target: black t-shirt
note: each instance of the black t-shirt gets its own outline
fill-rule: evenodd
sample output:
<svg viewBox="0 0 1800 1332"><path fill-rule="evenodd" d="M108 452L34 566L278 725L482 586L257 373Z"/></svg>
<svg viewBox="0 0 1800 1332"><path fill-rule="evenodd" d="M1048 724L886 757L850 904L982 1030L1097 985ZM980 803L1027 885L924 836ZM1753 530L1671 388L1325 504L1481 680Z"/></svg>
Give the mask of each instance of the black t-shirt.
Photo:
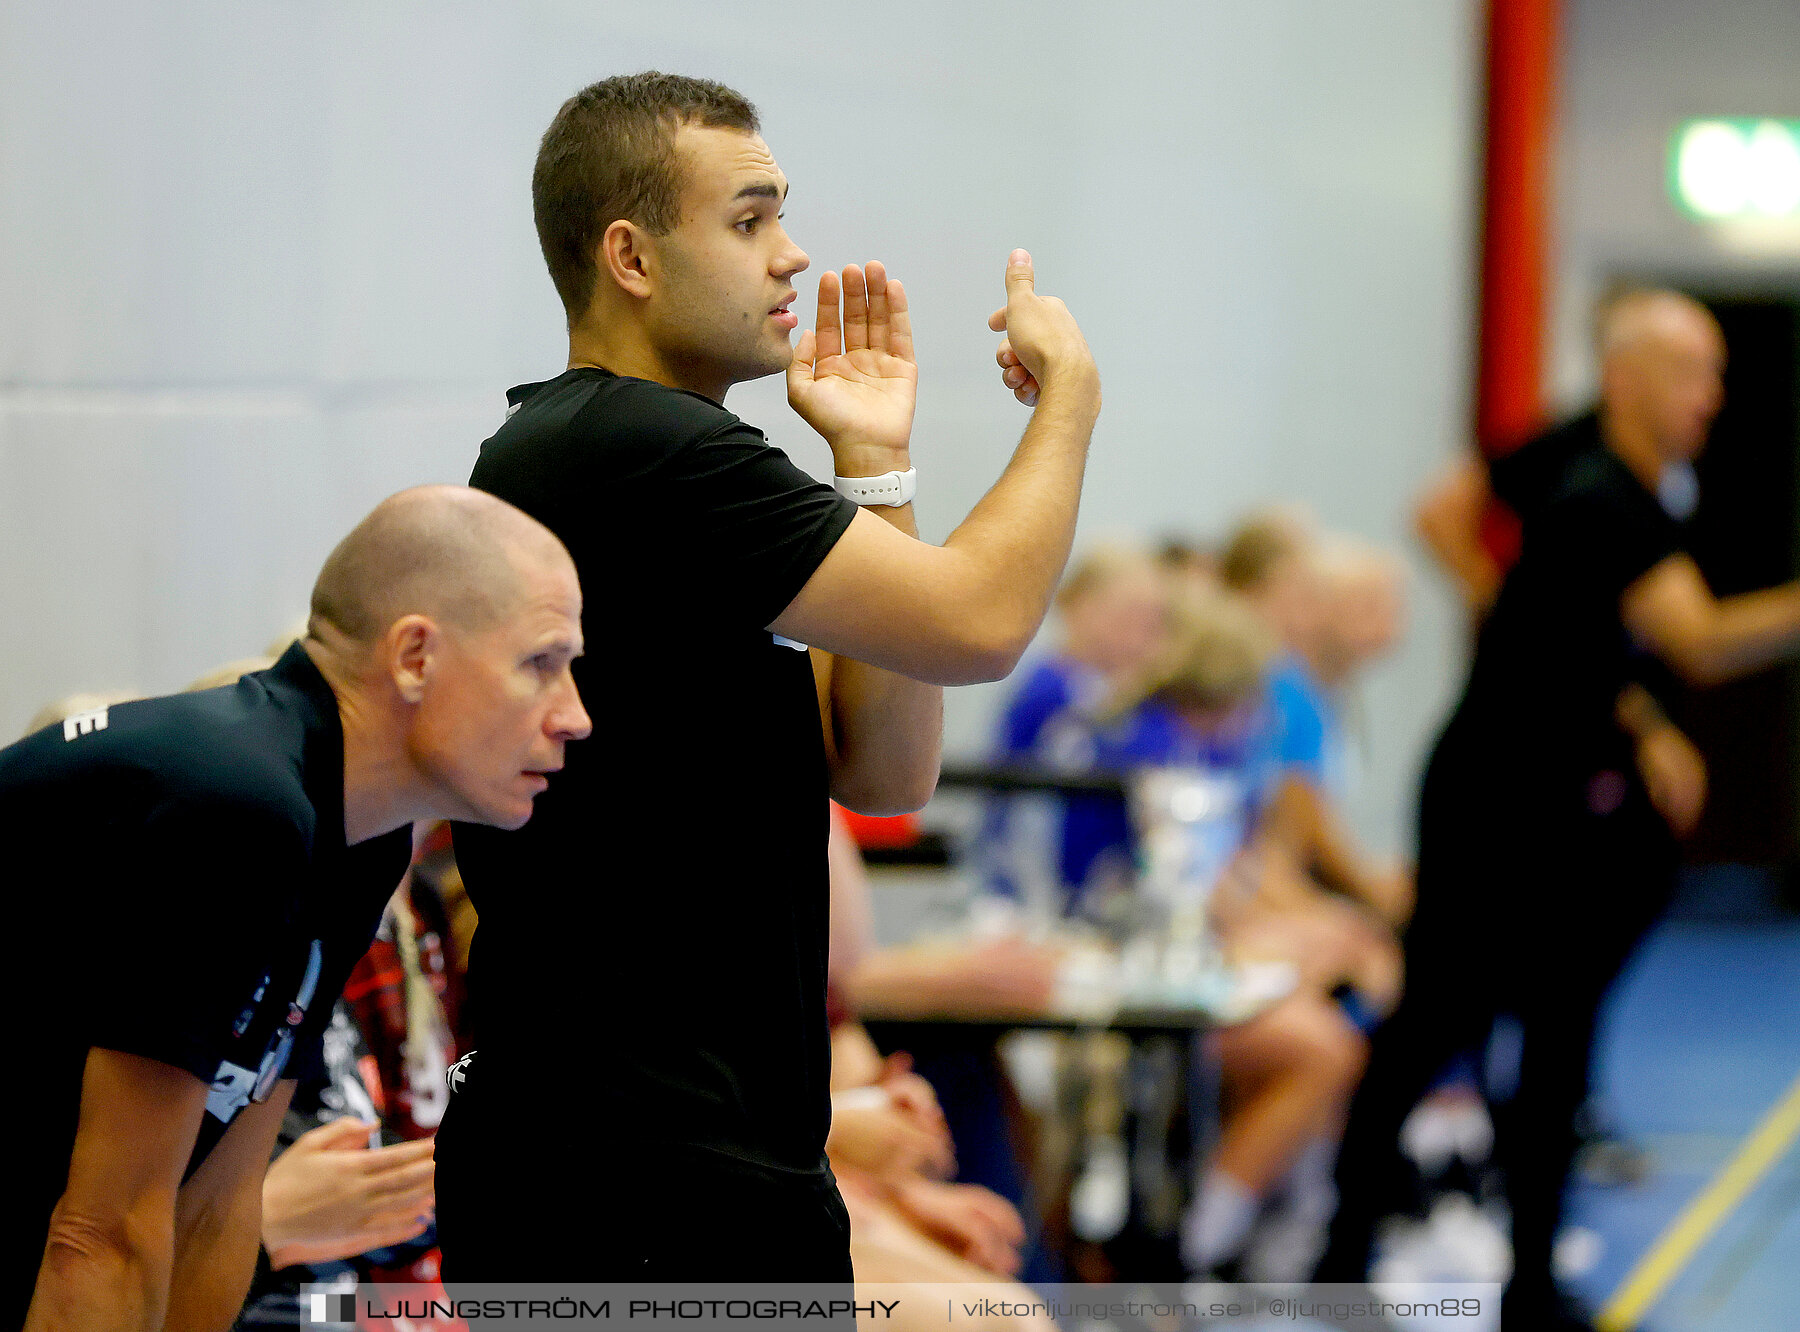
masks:
<svg viewBox="0 0 1800 1332"><path fill-rule="evenodd" d="M342 734L334 693L298 644L272 668L220 689L122 704L69 719L0 751L0 839L15 864L7 906L15 962L0 969L0 1011L10 1014L6 1050L15 1075L0 1110L8 1140L33 1146L12 1153L6 1195L16 1238L6 1246L9 1294L0 1300L0 1325L21 1323L34 1287L51 1211L66 1187L86 1054L95 1046L150 1058L189 1071L212 1088L187 1173L196 1169L240 1110L283 1078L304 1079L321 1071L320 1040L343 981L374 935L384 904L406 869L411 844L404 830L351 847L344 846Z"/></svg>
<svg viewBox="0 0 1800 1332"><path fill-rule="evenodd" d="M1567 483L1569 468L1576 462L1605 450L1597 412L1588 411L1547 431L1506 454L1485 459L1493 492L1525 523L1537 517L1560 494Z"/></svg>
<svg viewBox="0 0 1800 1332"><path fill-rule="evenodd" d="M574 672L594 725L519 832L458 827L458 861L480 919L469 974L478 1058L468 1071L467 1093L517 1108L520 1123L547 1115L608 1152L569 1163L608 1176L651 1167L635 1143L718 1152L775 1172L818 1173L829 1116L826 996L828 777L809 657L765 627L791 602L851 521L855 506L801 471L751 427L705 397L594 369L575 369L545 383L512 390L510 418L485 445L470 480L549 525L569 547L581 577L587 650Z"/></svg>
<svg viewBox="0 0 1800 1332"><path fill-rule="evenodd" d="M1659 501L1601 441L1596 419L1589 414L1490 464L1493 490L1519 514L1523 528L1522 549L1480 634L1471 676L1456 720L1480 741L1496 776L1516 770L1583 778L1602 768L1630 762L1613 715L1619 692L1642 672L1642 663L1621 620L1621 595L1639 577L1682 548L1682 530Z"/></svg>

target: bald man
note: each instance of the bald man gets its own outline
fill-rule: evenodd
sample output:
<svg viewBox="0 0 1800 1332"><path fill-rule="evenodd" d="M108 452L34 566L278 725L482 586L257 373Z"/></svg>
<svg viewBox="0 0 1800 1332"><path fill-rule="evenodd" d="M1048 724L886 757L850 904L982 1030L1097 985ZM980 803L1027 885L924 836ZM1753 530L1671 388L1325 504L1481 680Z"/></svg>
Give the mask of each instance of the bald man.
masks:
<svg viewBox="0 0 1800 1332"><path fill-rule="evenodd" d="M1496 498L1522 518L1553 487L1571 462L1617 441L1630 454L1667 460L1658 482L1659 494L1679 518L1686 517L1688 466L1699 453L1722 400L1723 345L1713 320L1703 307L1680 293L1659 289L1631 289L1603 301L1595 321L1595 350L1600 366L1599 404L1507 454L1497 476L1490 477L1488 462L1474 453L1459 459L1425 488L1415 512L1418 533L1480 618L1491 608L1510 559L1497 557L1494 542L1483 540L1484 516Z"/></svg>
<svg viewBox="0 0 1800 1332"><path fill-rule="evenodd" d="M590 731L569 667L582 650L579 583L566 551L544 527L495 498L454 486L408 490L384 502L334 550L316 583L307 635L271 666L224 688L91 709L0 750L0 838L17 864L57 868L8 895L16 952L49 961L0 968L11 1086L0 1113L11 1151L3 1210L11 1221L0 1325L32 1329L224 1329L234 1321L257 1260L261 1181L295 1080L316 1070L331 1007L408 863L410 821L449 818L519 828L572 740Z"/></svg>
<svg viewBox="0 0 1800 1332"><path fill-rule="evenodd" d="M1602 995L1672 891L1677 837L1697 819L1703 776L1683 771L1685 743L1638 684L1637 644L1694 684L1716 683L1800 652L1800 584L1716 600L1682 546L1682 530L1661 499L1671 474L1697 456L1722 399L1723 337L1705 308L1672 291L1642 291L1614 301L1603 317L1600 411L1494 462L1481 480L1521 516L1519 559L1498 581L1463 696L1431 755L1422 790L1416 914L1406 939L1407 987L1401 1006L1375 1037L1367 1079L1353 1106L1337 1172L1342 1202L1320 1279L1359 1280L1383 1205L1396 1200L1397 1132L1411 1107L1452 1054L1484 1043L1497 1014L1517 1016L1523 1033L1522 1060L1511 1101L1496 1110L1497 1144L1513 1218L1514 1274L1506 1294L1503 1327L1536 1331L1587 1325L1553 1286L1550 1259L1575 1140L1572 1116L1585 1097L1595 1012Z"/></svg>

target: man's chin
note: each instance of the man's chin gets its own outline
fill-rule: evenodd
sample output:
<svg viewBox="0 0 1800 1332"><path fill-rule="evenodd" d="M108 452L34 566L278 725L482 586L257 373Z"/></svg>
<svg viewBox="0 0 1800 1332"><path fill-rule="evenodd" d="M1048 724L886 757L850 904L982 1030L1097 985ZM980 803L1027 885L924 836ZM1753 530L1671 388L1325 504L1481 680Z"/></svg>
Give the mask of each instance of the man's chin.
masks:
<svg viewBox="0 0 1800 1332"><path fill-rule="evenodd" d="M530 819L535 807L533 802L528 800L522 808L514 805L478 810L466 820L506 831L515 831L525 826Z"/></svg>
<svg viewBox="0 0 1800 1332"><path fill-rule="evenodd" d="M793 350L791 346L783 346L751 362L740 363L732 372L730 382L735 385L785 374L793 359Z"/></svg>
<svg viewBox="0 0 1800 1332"><path fill-rule="evenodd" d="M795 333L777 326L761 349L763 363L769 367L764 373L776 373L785 372L793 360Z"/></svg>
<svg viewBox="0 0 1800 1332"><path fill-rule="evenodd" d="M780 341L772 345L764 361L766 368L762 371L762 375L785 373L794 360L794 348L786 335Z"/></svg>

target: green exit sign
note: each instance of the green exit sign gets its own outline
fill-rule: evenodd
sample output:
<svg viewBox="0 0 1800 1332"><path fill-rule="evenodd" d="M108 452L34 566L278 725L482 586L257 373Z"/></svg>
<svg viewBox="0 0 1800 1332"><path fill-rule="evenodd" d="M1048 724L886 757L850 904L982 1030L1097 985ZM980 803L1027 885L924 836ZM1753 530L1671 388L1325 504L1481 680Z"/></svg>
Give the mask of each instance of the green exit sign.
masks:
<svg viewBox="0 0 1800 1332"><path fill-rule="evenodd" d="M1719 118L1689 121L1679 127L1672 141L1669 166L1671 192L1678 205L1691 216L1706 220L1800 217L1800 120Z"/></svg>

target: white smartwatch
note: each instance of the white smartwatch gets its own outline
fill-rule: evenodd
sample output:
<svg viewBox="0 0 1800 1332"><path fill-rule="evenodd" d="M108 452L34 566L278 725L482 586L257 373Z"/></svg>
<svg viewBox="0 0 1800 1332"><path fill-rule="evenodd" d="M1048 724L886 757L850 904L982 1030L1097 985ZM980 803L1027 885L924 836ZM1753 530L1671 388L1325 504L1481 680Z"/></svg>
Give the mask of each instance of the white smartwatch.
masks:
<svg viewBox="0 0 1800 1332"><path fill-rule="evenodd" d="M910 503L914 498L917 486L917 468L910 468L905 471L890 471L876 476L849 478L835 475L833 485L838 492L859 505L876 505L898 507Z"/></svg>

